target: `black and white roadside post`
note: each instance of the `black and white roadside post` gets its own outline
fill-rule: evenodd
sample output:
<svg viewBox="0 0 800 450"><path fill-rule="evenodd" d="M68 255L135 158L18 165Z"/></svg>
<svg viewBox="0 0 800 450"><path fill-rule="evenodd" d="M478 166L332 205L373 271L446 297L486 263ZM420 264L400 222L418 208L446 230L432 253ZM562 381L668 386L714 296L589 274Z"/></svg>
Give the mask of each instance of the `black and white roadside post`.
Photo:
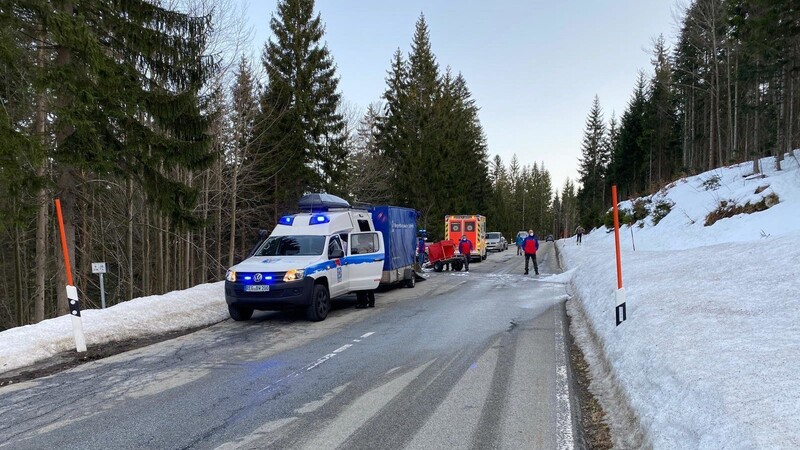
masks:
<svg viewBox="0 0 800 450"><path fill-rule="evenodd" d="M105 309L106 305L105 301L104 282L104 273L106 273L106 262L94 262L90 264L92 268L92 273L99 274L99 279L101 295L101 308Z"/></svg>
<svg viewBox="0 0 800 450"><path fill-rule="evenodd" d="M616 185L612 185L613 216L614 220L615 243L616 253L617 284L619 286L615 292L616 314L616 327L626 320L626 297L622 279L621 257L619 233L619 217L618 210L617 187Z"/></svg>

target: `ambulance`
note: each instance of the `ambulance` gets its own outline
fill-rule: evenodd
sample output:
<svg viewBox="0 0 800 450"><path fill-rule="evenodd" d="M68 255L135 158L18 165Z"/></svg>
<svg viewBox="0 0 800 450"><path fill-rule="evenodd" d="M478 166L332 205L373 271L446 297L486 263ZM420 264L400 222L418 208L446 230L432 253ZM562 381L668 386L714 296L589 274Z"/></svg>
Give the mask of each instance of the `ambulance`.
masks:
<svg viewBox="0 0 800 450"><path fill-rule="evenodd" d="M466 235L473 245L473 250L470 256L470 260L482 261L486 259L487 255L486 230L486 217L481 215L449 215L445 217L445 240L450 240L458 247L458 243L462 235Z"/></svg>
<svg viewBox="0 0 800 450"><path fill-rule="evenodd" d="M283 216L270 235L254 249L251 256L226 272L225 296L231 318L237 321L250 319L255 310L303 309L310 321L323 321L330 311L332 299L352 293L370 293L376 289L381 281L385 258L384 237L380 230L376 230L371 212L364 209L354 209L344 199L328 194L308 194L297 203L301 213Z"/></svg>

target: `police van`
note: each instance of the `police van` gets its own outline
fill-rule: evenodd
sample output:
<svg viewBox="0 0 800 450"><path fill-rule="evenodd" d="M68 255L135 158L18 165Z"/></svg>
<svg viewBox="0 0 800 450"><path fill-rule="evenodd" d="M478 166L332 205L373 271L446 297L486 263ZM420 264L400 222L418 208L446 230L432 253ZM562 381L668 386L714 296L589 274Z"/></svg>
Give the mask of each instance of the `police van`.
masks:
<svg viewBox="0 0 800 450"><path fill-rule="evenodd" d="M383 236L374 226L371 213L367 210L353 209L344 199L328 194L310 194L301 199L297 206L304 212L282 217L270 235L254 249L250 257L229 269L226 274L225 295L230 315L235 320L248 320L255 310L305 309L307 318L313 321L325 320L331 307L331 299L352 293L370 293L377 288L381 280L385 257Z"/></svg>

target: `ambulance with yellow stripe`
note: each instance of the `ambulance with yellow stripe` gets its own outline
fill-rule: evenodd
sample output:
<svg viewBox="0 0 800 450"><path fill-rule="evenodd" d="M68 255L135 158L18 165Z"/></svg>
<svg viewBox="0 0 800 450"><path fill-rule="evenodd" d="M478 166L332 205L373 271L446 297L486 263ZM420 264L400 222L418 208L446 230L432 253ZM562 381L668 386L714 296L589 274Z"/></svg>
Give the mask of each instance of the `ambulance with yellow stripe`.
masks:
<svg viewBox="0 0 800 450"><path fill-rule="evenodd" d="M469 240L473 243L473 250L470 255L470 260L479 261L485 260L487 256L486 227L486 217L481 215L447 215L445 218L445 239L453 242L457 250L459 241L462 235L466 235Z"/></svg>

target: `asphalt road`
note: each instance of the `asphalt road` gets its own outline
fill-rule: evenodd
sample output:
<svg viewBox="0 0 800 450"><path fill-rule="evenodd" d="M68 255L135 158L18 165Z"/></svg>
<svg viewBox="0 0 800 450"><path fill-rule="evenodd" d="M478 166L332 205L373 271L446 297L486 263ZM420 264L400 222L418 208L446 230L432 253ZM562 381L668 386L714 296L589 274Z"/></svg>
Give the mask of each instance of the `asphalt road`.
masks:
<svg viewBox="0 0 800 450"><path fill-rule="evenodd" d="M376 309L352 309L354 299L347 299L324 322L309 323L298 314L258 313L248 322L227 321L195 333L91 363L46 378L0 388L0 449L77 449L148 448L253 449L272 448L421 449L466 448L555 449L572 448L572 427L563 336L564 285L547 282L547 276L558 271L551 242L540 248L540 276L523 276L523 259L510 250L490 255L485 262L471 264L469 273L432 273L413 289L396 289L376 295Z"/></svg>

